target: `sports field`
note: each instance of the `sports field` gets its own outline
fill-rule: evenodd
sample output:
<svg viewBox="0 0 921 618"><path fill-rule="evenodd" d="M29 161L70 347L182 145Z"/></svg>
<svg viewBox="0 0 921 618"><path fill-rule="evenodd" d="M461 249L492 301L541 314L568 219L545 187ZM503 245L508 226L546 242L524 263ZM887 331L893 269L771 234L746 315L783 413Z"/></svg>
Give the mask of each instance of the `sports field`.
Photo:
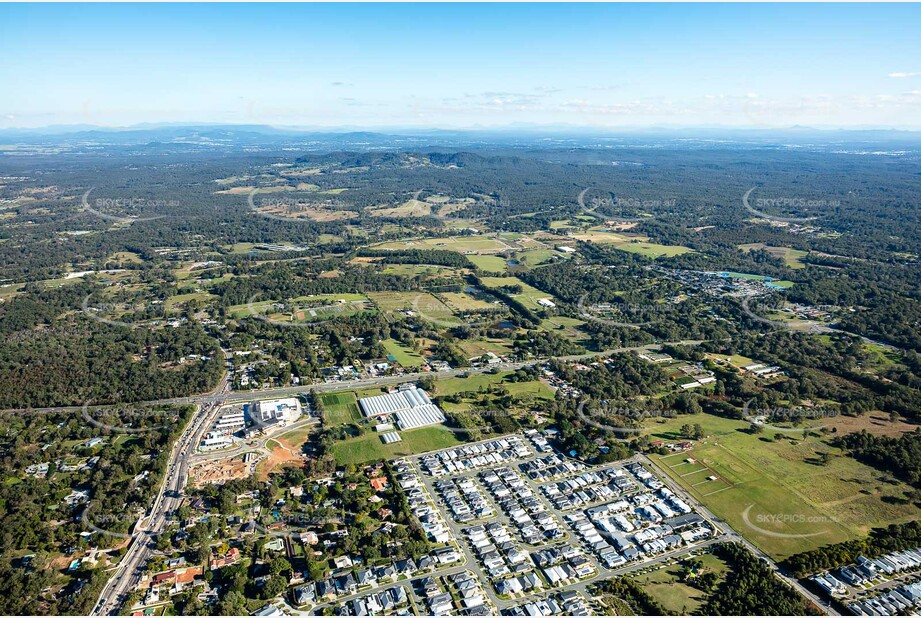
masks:
<svg viewBox="0 0 921 618"><path fill-rule="evenodd" d="M352 392L337 392L335 393L326 393L319 395L324 408L324 423L329 427L358 421L362 418L356 403L356 395Z"/></svg>
<svg viewBox="0 0 921 618"><path fill-rule="evenodd" d="M729 277L741 279L763 281L776 287L785 288L792 287L795 282L784 280L773 280L772 278L761 275L746 273L728 272L730 273L726 273Z"/></svg>
<svg viewBox="0 0 921 618"><path fill-rule="evenodd" d="M751 434L747 422L701 414L660 421L649 421L647 427L652 439L681 440L680 427L687 423L700 423L707 436L687 452L651 457L677 482L741 534L776 558L865 535L869 528L916 518L917 510L903 499L908 487L846 456L817 437L786 433L786 439L774 439L776 432L767 429L759 434ZM828 462L823 461L822 453L828 453Z"/></svg>

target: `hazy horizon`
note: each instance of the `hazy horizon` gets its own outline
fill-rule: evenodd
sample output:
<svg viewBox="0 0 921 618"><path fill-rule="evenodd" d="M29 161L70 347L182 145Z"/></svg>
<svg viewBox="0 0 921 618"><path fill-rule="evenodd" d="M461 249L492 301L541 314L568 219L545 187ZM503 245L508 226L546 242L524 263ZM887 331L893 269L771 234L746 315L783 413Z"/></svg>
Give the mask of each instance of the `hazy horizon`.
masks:
<svg viewBox="0 0 921 618"><path fill-rule="evenodd" d="M0 4L0 51L8 60L0 69L0 128L31 128L79 124L121 128L142 123L216 123L329 129L340 127L465 130L504 127L515 124L621 130L663 127L783 128L797 127L921 129L921 38L916 36L921 10L917 5L808 4L758 5L440 4L239 5L205 4L159 5L44 5Z"/></svg>

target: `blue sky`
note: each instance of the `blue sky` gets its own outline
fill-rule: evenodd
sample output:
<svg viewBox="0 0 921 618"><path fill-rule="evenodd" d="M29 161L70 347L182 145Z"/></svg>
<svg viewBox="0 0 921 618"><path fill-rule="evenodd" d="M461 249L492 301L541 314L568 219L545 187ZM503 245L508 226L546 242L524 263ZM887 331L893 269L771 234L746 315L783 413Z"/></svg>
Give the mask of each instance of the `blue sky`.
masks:
<svg viewBox="0 0 921 618"><path fill-rule="evenodd" d="M58 124L126 125L144 122L217 122L309 126L465 128L523 123L604 127L683 126L886 126L921 129L921 5L805 4L582 4L329 4L162 4L94 5L0 4L0 127L31 127Z"/></svg>

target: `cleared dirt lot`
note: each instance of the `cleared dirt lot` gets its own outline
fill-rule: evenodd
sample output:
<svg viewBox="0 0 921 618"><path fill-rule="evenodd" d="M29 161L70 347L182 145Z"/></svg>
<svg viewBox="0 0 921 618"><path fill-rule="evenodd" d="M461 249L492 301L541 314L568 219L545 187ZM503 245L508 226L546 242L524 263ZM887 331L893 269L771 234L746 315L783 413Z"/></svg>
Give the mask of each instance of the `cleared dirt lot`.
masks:
<svg viewBox="0 0 921 618"><path fill-rule="evenodd" d="M191 482L193 486L200 487L209 484L216 483L220 484L230 480L247 478L250 474L250 466L244 463L242 457L237 457L233 458L211 461L196 465L191 471Z"/></svg>

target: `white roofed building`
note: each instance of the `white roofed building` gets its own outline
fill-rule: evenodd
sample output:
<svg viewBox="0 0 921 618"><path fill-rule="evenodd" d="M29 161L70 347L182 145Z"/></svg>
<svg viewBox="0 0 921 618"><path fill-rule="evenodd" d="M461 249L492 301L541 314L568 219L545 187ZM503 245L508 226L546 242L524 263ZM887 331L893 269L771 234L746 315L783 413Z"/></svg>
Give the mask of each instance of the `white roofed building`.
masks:
<svg viewBox="0 0 921 618"><path fill-rule="evenodd" d="M254 425L264 427L274 425L280 423L286 423L296 421L301 415L301 407L299 401L295 398L282 398L284 399L265 400L259 401L250 407L250 415Z"/></svg>
<svg viewBox="0 0 921 618"><path fill-rule="evenodd" d="M446 420L443 412L435 405L431 401L426 392L413 385L403 385L396 392L359 399L358 404L364 416L370 418L390 416L394 415L399 430L405 430L444 422Z"/></svg>
<svg viewBox="0 0 921 618"><path fill-rule="evenodd" d="M431 401L426 392L414 386L410 388L405 388L393 393L358 399L359 406L366 417L384 416L426 405L431 405Z"/></svg>

